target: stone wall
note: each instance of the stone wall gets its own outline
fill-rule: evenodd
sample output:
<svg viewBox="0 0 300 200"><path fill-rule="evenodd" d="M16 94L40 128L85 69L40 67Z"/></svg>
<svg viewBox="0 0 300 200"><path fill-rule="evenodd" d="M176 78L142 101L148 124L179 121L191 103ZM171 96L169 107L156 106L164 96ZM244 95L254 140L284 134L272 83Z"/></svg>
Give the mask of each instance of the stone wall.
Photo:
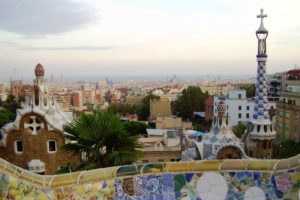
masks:
<svg viewBox="0 0 300 200"><path fill-rule="evenodd" d="M300 191L300 155L288 159L278 160L258 160L254 159L242 160L224 160L204 161L186 162L152 163L141 165L133 165L100 169L53 176L43 176L31 173L21 169L4 160L0 159L0 198L5 199L104 199L125 199L129 200L140 199L160 199L164 200L173 199L192 199L199 200L212 199L216 200L221 199L253 199L257 200L274 199L299 199Z"/></svg>

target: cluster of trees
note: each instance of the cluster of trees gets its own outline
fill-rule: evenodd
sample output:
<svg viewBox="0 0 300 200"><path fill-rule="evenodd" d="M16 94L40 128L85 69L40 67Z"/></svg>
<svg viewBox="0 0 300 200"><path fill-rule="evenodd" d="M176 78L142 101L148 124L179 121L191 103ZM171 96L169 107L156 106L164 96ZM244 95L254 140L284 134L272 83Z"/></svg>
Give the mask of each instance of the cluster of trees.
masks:
<svg viewBox="0 0 300 200"><path fill-rule="evenodd" d="M199 86L189 86L189 87L183 90L181 96L174 102L172 106L172 110L174 114L181 117L185 120L192 120L193 118L193 112L196 111L204 111L205 107L205 101L208 97L209 96L208 92L203 92Z"/></svg>
<svg viewBox="0 0 300 200"><path fill-rule="evenodd" d="M292 157L297 155L300 154L300 143L290 139L285 140L278 138L273 143L273 158L276 159L282 159Z"/></svg>
<svg viewBox="0 0 300 200"><path fill-rule="evenodd" d="M255 91L256 87L255 89L255 84L243 84L245 85L241 85L240 88L241 89L247 90L246 91L246 96L247 98L251 98L255 97Z"/></svg>
<svg viewBox="0 0 300 200"><path fill-rule="evenodd" d="M108 111L112 112L112 113L124 116L127 114L137 114L139 118L139 120L146 121L150 115L150 101L160 99L160 97L152 94L148 94L150 95L145 96L142 101L142 104L138 105L123 104L119 104L111 105L108 109Z"/></svg>
<svg viewBox="0 0 300 200"><path fill-rule="evenodd" d="M147 131L146 129L150 128L149 125L141 122L131 121L129 121L124 123L124 128L127 132L128 133L132 136L136 136L140 135L147 136Z"/></svg>
<svg viewBox="0 0 300 200"><path fill-rule="evenodd" d="M24 97L18 99L17 101L13 95L9 95L5 102L1 102L1 103L0 116L0 127L1 127L10 122L14 121L14 120L16 116L16 110L19 108L21 108L21 101L24 101Z"/></svg>
<svg viewBox="0 0 300 200"><path fill-rule="evenodd" d="M72 142L62 146L62 150L67 153L80 155L84 158L82 163L78 166L67 167L69 171L71 167L74 170L85 170L111 166L131 164L135 160L143 153L137 149L142 147L138 142L139 137L136 132L126 132L132 124L123 125L119 117L106 110L95 110L90 114L80 113L69 123L64 126L64 131L67 132L66 138L72 141Z"/></svg>
<svg viewBox="0 0 300 200"><path fill-rule="evenodd" d="M243 138L242 137L246 129L247 128L245 124L241 122L239 122L238 125L234 126L233 129L234 134L239 138Z"/></svg>
<svg viewBox="0 0 300 200"><path fill-rule="evenodd" d="M181 117L185 120L193 120L193 111L204 111L205 105L205 101L209 95L208 92L203 92L199 86L189 86L188 88L184 89L179 97L172 105L172 111L174 115ZM120 104L112 105L107 109L112 113L121 115L123 116L127 114L136 114L139 116L139 120L147 120L150 115L150 101L160 99L160 97L152 94L150 94L142 99L142 104L138 105Z"/></svg>
<svg viewBox="0 0 300 200"><path fill-rule="evenodd" d="M112 113L117 114L123 116L125 116L127 114L136 114L140 112L140 107L142 106L138 105L122 104L114 104L108 107L108 111L110 111Z"/></svg>

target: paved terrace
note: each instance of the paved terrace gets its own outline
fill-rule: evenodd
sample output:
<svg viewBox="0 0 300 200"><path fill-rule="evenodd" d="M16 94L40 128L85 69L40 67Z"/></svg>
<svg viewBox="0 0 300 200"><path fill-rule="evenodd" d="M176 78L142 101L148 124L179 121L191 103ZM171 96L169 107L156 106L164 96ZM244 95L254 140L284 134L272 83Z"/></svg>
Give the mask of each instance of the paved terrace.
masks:
<svg viewBox="0 0 300 200"><path fill-rule="evenodd" d="M300 199L300 153L299 155L288 159L276 160L260 160L256 159L238 160L212 160L208 161L204 160L191 162L177 162L149 163L141 165L131 165L105 168L87 171L74 172L66 174L49 176L36 174L20 168L0 158L0 199L10 198L21 199L135 199L246 199Z"/></svg>

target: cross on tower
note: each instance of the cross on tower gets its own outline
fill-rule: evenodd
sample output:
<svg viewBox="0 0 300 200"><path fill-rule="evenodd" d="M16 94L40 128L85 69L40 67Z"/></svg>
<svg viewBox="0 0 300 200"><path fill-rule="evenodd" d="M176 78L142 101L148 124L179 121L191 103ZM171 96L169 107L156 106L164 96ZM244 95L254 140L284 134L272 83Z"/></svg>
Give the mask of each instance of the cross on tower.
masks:
<svg viewBox="0 0 300 200"><path fill-rule="evenodd" d="M44 123L37 123L36 116L30 116L30 118L32 122L30 123L24 123L24 128L27 129L25 128L30 128L31 132L32 130L31 134L33 135L37 135L37 131L42 128L44 128Z"/></svg>
<svg viewBox="0 0 300 200"><path fill-rule="evenodd" d="M263 18L267 17L266 13L264 16L263 11L265 10L261 9L260 11L261 11L260 15L257 15L257 18L261 18L261 20L262 22Z"/></svg>

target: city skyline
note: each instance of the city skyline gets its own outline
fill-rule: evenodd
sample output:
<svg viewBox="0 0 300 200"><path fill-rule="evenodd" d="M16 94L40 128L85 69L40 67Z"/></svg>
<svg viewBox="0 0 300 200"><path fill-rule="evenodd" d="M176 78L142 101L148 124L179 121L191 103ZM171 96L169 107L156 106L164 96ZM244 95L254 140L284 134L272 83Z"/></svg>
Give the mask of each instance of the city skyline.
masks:
<svg viewBox="0 0 300 200"><path fill-rule="evenodd" d="M245 2L230 0L196 1L149 1L117 0L113 1L101 0L73 1L69 0L57 1L38 1L30 0L25 3L14 1L2 0L0 8L0 51L1 55L0 66L1 72L0 79L7 79L14 74L16 70L20 77L27 79L32 73L32 67L39 62L46 67L46 75L54 74L58 76L63 73L65 77L84 76L128 76L159 75L164 76L179 75L236 75L240 74L255 75L256 69L256 41L255 32L258 28L259 21L255 19L255 14L263 7L269 16L265 21L265 25L270 33L268 39L268 73L289 70L296 64L300 64L298 56L300 52L299 43L300 22L296 21L300 16L298 9L300 2L293 0L283 2L278 0L274 1L269 0Z"/></svg>

